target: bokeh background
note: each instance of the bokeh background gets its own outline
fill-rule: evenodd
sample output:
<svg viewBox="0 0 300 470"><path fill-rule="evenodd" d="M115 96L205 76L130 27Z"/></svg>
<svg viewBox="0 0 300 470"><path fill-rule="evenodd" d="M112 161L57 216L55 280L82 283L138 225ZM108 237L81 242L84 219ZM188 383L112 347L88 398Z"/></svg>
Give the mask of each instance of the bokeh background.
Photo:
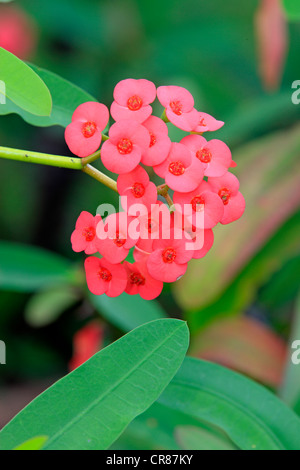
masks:
<svg viewBox="0 0 300 470"><path fill-rule="evenodd" d="M115 84L125 78L148 78L158 86L172 84L186 87L193 93L197 107L227 124L210 138L221 138L231 147L247 205L245 214L239 222L215 229L215 245L205 259L192 262L186 276L175 285L166 286L161 297L146 307L127 296L118 301L90 299L82 274L82 256L71 251L70 236L79 213L84 209L93 213L102 202L117 202L115 194L84 174L65 170L0 160L0 338L7 344L7 366L0 366L0 427L38 393L77 364L134 326L147 320L148 313L183 318L188 321L192 336L190 354L216 362L243 373L270 388L290 402L294 398L285 396L282 384L290 362L292 339L300 339L299 279L300 275L300 191L299 187L300 165L300 105L292 104L292 83L300 77L300 22L286 19L279 0L253 0L242 3L238 0L184 0L145 1L131 0L23 0L0 6L0 44L22 58L69 80L109 106ZM0 145L63 155L69 155L61 127L40 128L30 126L15 115L0 116ZM42 282L22 287L22 278L28 280L35 265L40 269ZM118 444L125 448L142 446L131 436ZM55 264L56 281L46 275L49 257ZM170 127L170 135L175 140L181 139L181 133ZM143 425L156 428L150 418ZM7 269L13 281L6 281Z"/></svg>

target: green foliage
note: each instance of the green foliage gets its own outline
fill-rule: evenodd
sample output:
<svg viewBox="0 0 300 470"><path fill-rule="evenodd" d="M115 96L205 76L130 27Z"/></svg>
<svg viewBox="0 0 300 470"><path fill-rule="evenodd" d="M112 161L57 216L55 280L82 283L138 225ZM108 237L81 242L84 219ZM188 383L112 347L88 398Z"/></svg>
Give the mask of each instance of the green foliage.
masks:
<svg viewBox="0 0 300 470"><path fill-rule="evenodd" d="M79 368L55 384L30 404L0 432L0 449L10 449L15 447L18 442L32 438L35 434L48 435L49 439L43 449L47 450L96 449L105 449L110 446L133 419L148 408L156 400L175 374L183 361L188 346L189 338L187 325L183 321L169 319L151 322L136 329L100 352Z"/></svg>
<svg viewBox="0 0 300 470"><path fill-rule="evenodd" d="M28 123L35 126L45 127L49 126L58 125L65 127L71 122L72 116L76 108L81 104L88 101L97 101L92 96L66 80L51 72L44 70L33 65L29 64L31 68L40 79L44 81L51 93L53 102L52 111L50 115L46 117L40 116L35 116L29 113L26 109L22 109L12 100L7 99L7 103L0 106L0 115L6 115L12 113L18 114Z"/></svg>
<svg viewBox="0 0 300 470"><path fill-rule="evenodd" d="M36 247L0 241L0 257L1 261L0 270L0 285L1 289L22 292L32 292L52 284L65 283L74 282L76 278L74 269L71 263L67 260L59 256Z"/></svg>
<svg viewBox="0 0 300 470"><path fill-rule="evenodd" d="M55 321L65 310L69 308L77 302L79 298L78 293L71 287L67 285L62 286L58 286L51 288L46 288L36 293L30 300L26 306L25 312L25 316L27 323L34 327L43 327Z"/></svg>
<svg viewBox="0 0 300 470"><path fill-rule="evenodd" d="M243 219L230 227L216 228L216 243L207 258L192 263L188 275L173 287L166 287L158 301L149 302L125 294L116 299L87 295L78 309L60 318L62 313L76 305L84 294L82 271L68 259L71 255L70 236L80 211L87 210L94 213L100 203L117 203L117 195L85 176L4 161L0 162L0 230L2 238L23 243L0 242L0 333L9 346L9 360L0 378L6 389L5 380L64 376L71 351L71 336L80 323L96 311L103 319L104 343L109 343L116 330L111 325L125 332L144 325L102 351L80 368L54 385L14 419L0 434L0 447L50 448L175 449L274 449L299 449L299 419L268 390L247 379L219 366L188 358L160 398L160 393L175 373L184 355L185 325L157 319L173 316L187 319L193 338L191 353L197 355L199 342L205 348L205 331L198 331L208 324L232 345L232 355L247 364L243 371L265 384L274 368L279 381L281 363L265 336L261 340L244 327L245 341L237 334L222 333L222 326L231 324L230 316L253 311L266 322L269 335L281 334L283 339L289 338L285 378L279 393L281 398L300 415L300 393L298 367L290 363L291 341L299 338L298 311L295 301L299 287L299 125L300 107L291 103L291 84L298 76L300 47L298 25L289 23L290 47L280 90L267 94L263 92L258 73L253 19L260 1L246 2L241 9L239 0L204 2L186 0L185 4L171 0L146 2L134 0L90 1L87 9L85 0L43 0L43 9L36 0L19 0L18 7L24 8L37 22L40 36L36 55L31 60L44 68L24 63L0 49L1 79L8 83L6 104L0 105L1 145L62 154L67 152L62 130L69 124L74 109L82 102L98 99L109 106L115 84L126 77L147 78L159 85L172 84L185 86L194 94L196 107L227 123L220 131L208 135L207 139L220 138L234 148L233 157L238 163L237 173L241 180L241 190L246 196L247 209ZM299 0L283 0L288 20L298 21L300 17ZM170 136L176 141L182 137L182 132L169 125ZM136 371L124 380L123 372L136 365ZM174 333L163 346L162 342L167 330ZM38 434L50 436L47 443L35 438ZM52 251L33 248L33 244L50 247ZM259 367L259 375L250 368L252 361ZM160 116L161 106L155 103L155 113ZM115 376L120 373L120 382L115 389ZM153 348L159 343L158 354ZM43 129L30 128L29 124Z"/></svg>
<svg viewBox="0 0 300 470"><path fill-rule="evenodd" d="M300 19L300 5L298 0L282 0L284 8L286 12L288 19L294 21L299 21Z"/></svg>
<svg viewBox="0 0 300 470"><path fill-rule="evenodd" d="M139 296L130 296L125 293L116 298L110 298L106 296L97 296L90 294L89 297L91 301L98 313L115 326L126 332L131 330L143 324L160 318L164 318L166 314L157 301L146 301Z"/></svg>
<svg viewBox="0 0 300 470"><path fill-rule="evenodd" d="M20 108L32 114L43 116L49 116L51 112L52 104L51 94L42 79L22 61L6 50L0 47L0 55L1 69L0 78L5 85L4 90L1 86L0 94L4 95Z"/></svg>
<svg viewBox="0 0 300 470"><path fill-rule="evenodd" d="M168 408L178 410L191 416L220 427L241 450L300 450L300 420L292 411L270 392L254 382L229 370L214 364L190 358L186 358L181 368L158 401Z"/></svg>
<svg viewBox="0 0 300 470"><path fill-rule="evenodd" d="M206 430L201 429L194 426L179 426L176 430L176 436L178 441L181 445L181 449L192 450L236 450L235 446L226 440L216 436L212 433Z"/></svg>
<svg viewBox="0 0 300 470"><path fill-rule="evenodd" d="M29 440L18 446L13 450L24 451L41 450L44 446L48 439L48 437L44 436L40 436Z"/></svg>

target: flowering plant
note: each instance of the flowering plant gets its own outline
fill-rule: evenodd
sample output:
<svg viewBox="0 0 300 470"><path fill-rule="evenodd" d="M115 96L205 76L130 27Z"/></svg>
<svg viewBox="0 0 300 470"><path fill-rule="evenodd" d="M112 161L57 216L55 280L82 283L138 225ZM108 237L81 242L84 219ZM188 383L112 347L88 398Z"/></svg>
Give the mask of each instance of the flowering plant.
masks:
<svg viewBox="0 0 300 470"><path fill-rule="evenodd" d="M191 259L204 257L212 247L214 238L212 229L219 223L228 224L240 218L245 210L245 201L239 190L239 180L228 170L236 165L226 144L218 140L207 141L201 134L219 129L224 123L207 114L195 109L193 96L184 88L177 86L160 86L157 90L154 84L147 80L126 79L117 84L114 90L114 99L110 111L115 122L109 130L108 135L102 134L109 121L109 111L105 105L93 102L82 103L74 112L71 124L66 128L65 137L70 150L79 157L93 160L100 157L106 169L118 175L117 182L109 180L109 186L120 194L123 212L111 214L104 220L99 214L94 217L85 211L81 213L71 238L73 250L77 252L84 251L87 255L100 254L103 258L95 257L86 258L85 266L88 286L92 293L98 295L105 294L113 298L125 291L131 295L139 294L146 300L154 299L162 292L163 282L174 282L184 274ZM179 143L172 142L168 136L168 122L188 133ZM152 104L156 97L164 108L162 119L152 115ZM151 181L145 167L164 180L157 188ZM134 263L125 261L132 248ZM157 198L162 197L169 206L169 211ZM100 151L98 146L104 141ZM173 191L173 200L169 194Z"/></svg>

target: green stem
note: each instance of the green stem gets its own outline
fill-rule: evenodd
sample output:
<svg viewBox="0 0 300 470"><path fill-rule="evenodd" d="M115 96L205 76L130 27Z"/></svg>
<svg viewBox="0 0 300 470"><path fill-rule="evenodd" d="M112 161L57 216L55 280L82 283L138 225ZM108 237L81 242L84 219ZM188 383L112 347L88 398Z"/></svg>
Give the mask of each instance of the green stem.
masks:
<svg viewBox="0 0 300 470"><path fill-rule="evenodd" d="M170 208L172 208L173 204L174 205L172 200L169 194L165 194L167 195L164 195L164 197L166 200L166 201Z"/></svg>
<svg viewBox="0 0 300 470"><path fill-rule="evenodd" d="M89 175L111 189L117 192L117 185L115 181L90 165L90 163L96 160L100 157L100 151L97 152L88 157L84 158L68 157L35 152L2 147L0 147L0 158L43 165L76 170L80 170Z"/></svg>
<svg viewBox="0 0 300 470"><path fill-rule="evenodd" d="M169 123L170 122L166 114L166 109L164 109L163 114L162 112L161 118L165 123Z"/></svg>
<svg viewBox="0 0 300 470"><path fill-rule="evenodd" d="M97 160L101 157L101 152L100 150L87 157L81 158L82 166L84 166L88 164L92 163Z"/></svg>
<svg viewBox="0 0 300 470"><path fill-rule="evenodd" d="M164 197L168 194L169 187L165 184L161 184L163 185L157 186L157 194Z"/></svg>
<svg viewBox="0 0 300 470"><path fill-rule="evenodd" d="M78 170L82 170L82 159L78 158L60 156L56 155L52 155L34 152L8 148L4 147L0 147L0 158L6 159L26 162L45 165L71 169Z"/></svg>
<svg viewBox="0 0 300 470"><path fill-rule="evenodd" d="M89 175L95 179L111 189L116 192L118 192L117 187L117 183L112 179L95 168L90 165L85 165L82 169L83 172Z"/></svg>

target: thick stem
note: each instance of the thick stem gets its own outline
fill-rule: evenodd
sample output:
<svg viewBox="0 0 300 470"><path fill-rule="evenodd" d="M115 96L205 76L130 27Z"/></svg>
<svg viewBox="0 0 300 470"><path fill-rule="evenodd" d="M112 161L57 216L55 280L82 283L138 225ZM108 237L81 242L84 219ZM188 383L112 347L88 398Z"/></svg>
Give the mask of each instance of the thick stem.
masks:
<svg viewBox="0 0 300 470"><path fill-rule="evenodd" d="M117 185L115 181L90 165L90 163L96 160L100 157L100 151L97 152L88 157L84 158L69 157L54 155L22 150L0 147L0 158L43 165L51 166L76 170L81 170L106 186L117 192Z"/></svg>
<svg viewBox="0 0 300 470"><path fill-rule="evenodd" d="M90 165L85 165L82 169L83 172L89 175L95 179L111 189L116 192L118 192L117 187L117 183L112 179L107 176L95 168Z"/></svg>
<svg viewBox="0 0 300 470"><path fill-rule="evenodd" d="M80 158L59 156L57 155L52 155L29 151L8 148L4 147L0 147L0 158L19 161L52 166L77 170L82 170L82 162Z"/></svg>

